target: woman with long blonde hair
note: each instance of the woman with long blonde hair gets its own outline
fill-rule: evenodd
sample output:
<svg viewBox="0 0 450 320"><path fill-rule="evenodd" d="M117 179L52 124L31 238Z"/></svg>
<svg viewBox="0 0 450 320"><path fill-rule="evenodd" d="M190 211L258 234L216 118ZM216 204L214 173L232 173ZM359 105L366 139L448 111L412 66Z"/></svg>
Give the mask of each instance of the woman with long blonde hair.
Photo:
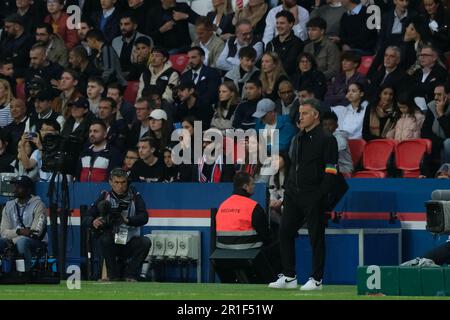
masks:
<svg viewBox="0 0 450 320"><path fill-rule="evenodd" d="M233 120L233 116L239 102L239 92L233 81L224 81L219 87L219 100L216 106L214 114L211 123L211 127L216 128L224 131L233 128L232 124Z"/></svg>
<svg viewBox="0 0 450 320"><path fill-rule="evenodd" d="M228 40L235 32L235 28L232 22L233 21L234 13L232 4L231 0L211 0L213 7L213 11L208 12L207 17L213 24L216 30L216 34L224 41Z"/></svg>
<svg viewBox="0 0 450 320"><path fill-rule="evenodd" d="M12 93L10 84L7 80L1 79L0 80L0 128L2 128L6 126L12 122L13 120L10 110L10 104L13 98L13 93Z"/></svg>
<svg viewBox="0 0 450 320"><path fill-rule="evenodd" d="M278 92L277 94L279 84L284 80L288 80L287 75L282 65L282 63L278 55L274 52L267 52L263 54L261 61L261 70L260 79L262 84L263 94L264 97L274 100L278 99Z"/></svg>

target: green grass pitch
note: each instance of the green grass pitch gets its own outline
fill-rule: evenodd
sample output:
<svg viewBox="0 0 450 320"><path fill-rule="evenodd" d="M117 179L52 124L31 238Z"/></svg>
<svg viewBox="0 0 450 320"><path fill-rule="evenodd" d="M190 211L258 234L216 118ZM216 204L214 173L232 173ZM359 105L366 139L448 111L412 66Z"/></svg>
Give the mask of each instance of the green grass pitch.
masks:
<svg viewBox="0 0 450 320"><path fill-rule="evenodd" d="M36 299L53 300L391 300L420 299L450 299L450 297L404 297L358 296L356 292L356 286L334 285L325 285L323 291L309 292L302 292L298 290L282 290L270 289L265 285L229 284L206 284L184 283L162 283L148 282L136 283L88 282L82 281L80 290L68 290L65 281L58 285L0 285L0 300L32 300Z"/></svg>

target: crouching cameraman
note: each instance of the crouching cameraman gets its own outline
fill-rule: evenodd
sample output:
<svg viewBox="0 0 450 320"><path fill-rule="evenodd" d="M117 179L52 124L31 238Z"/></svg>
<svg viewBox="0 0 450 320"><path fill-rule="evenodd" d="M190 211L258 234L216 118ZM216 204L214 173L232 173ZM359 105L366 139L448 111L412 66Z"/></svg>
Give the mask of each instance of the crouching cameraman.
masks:
<svg viewBox="0 0 450 320"><path fill-rule="evenodd" d="M151 245L151 241L146 237L140 236L140 227L146 224L148 220L148 216L145 203L141 195L129 186L128 176L126 171L120 168L117 168L111 171L109 180L112 190L108 192L104 190L100 196L91 206L85 223L89 224L96 232L102 254L105 259L108 276L108 280L115 281L119 280L123 278L127 281L136 281L139 275L143 262L147 255ZM125 269L122 278L120 267L118 261L118 257L123 261L130 260Z"/></svg>

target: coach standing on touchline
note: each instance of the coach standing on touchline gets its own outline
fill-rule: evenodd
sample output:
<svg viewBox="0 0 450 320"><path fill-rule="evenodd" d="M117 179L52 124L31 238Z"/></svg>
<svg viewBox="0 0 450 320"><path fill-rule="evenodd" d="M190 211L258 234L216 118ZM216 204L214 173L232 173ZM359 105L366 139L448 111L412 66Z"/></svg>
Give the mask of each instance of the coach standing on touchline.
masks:
<svg viewBox="0 0 450 320"><path fill-rule="evenodd" d="M271 288L293 289L297 287L297 281L295 265L295 239L298 235L298 230L306 220L312 249L312 274L307 283L299 289L304 290L321 290L325 257L325 218L324 207L327 197L335 182L338 171L338 149L336 139L324 131L320 122L320 102L314 99L304 101L299 107L301 132L294 137L290 152L292 164L286 185L284 203L284 209L282 215L280 229L280 246L283 271L278 280L269 284Z"/></svg>

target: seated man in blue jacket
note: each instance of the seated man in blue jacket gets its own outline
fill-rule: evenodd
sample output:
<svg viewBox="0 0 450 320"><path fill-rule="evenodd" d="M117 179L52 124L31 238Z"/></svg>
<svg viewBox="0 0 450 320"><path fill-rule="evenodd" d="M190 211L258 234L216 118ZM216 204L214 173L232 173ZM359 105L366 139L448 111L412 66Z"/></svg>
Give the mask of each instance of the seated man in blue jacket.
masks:
<svg viewBox="0 0 450 320"><path fill-rule="evenodd" d="M256 112L252 116L258 119L255 128L258 134L262 132L267 142L269 152L272 151L276 142L277 134L278 132L278 152L289 151L290 143L297 130L292 124L288 115L278 115L275 110L275 103L269 99L262 99L257 104Z"/></svg>

